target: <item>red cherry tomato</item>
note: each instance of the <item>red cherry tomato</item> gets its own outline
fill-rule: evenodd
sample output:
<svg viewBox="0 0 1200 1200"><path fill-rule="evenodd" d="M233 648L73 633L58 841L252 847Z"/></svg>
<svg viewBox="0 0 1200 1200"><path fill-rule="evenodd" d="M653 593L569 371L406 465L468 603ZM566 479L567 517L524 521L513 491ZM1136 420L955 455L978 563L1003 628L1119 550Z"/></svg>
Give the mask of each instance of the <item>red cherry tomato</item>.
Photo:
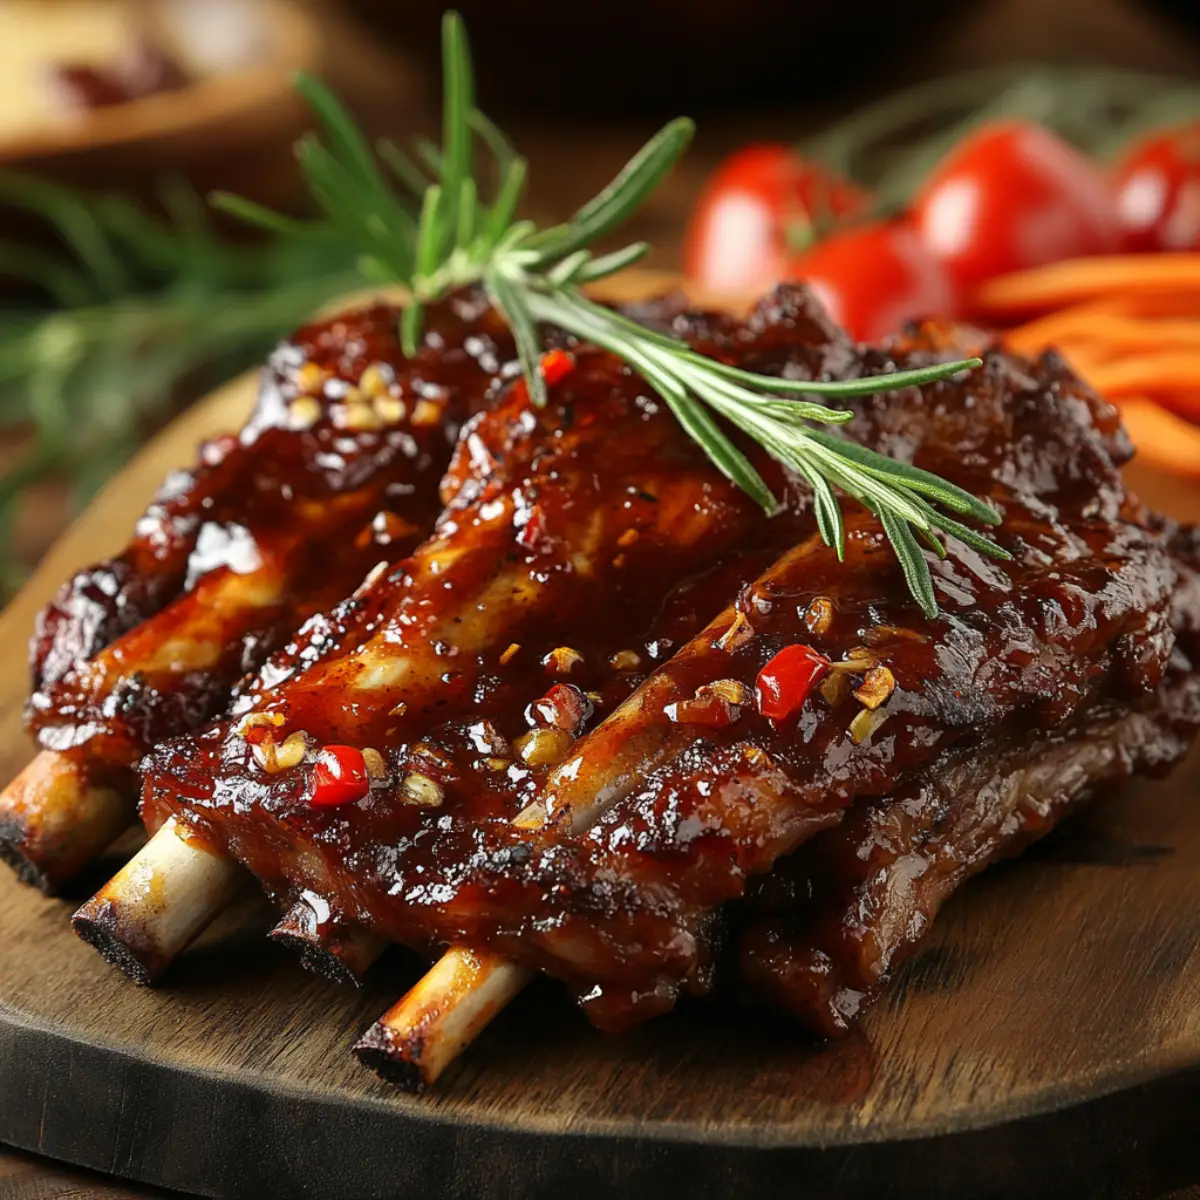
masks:
<svg viewBox="0 0 1200 1200"><path fill-rule="evenodd" d="M914 230L905 223L889 222L869 225L828 238L806 254L788 262L788 277L807 281L832 315L857 340L873 341L898 331L908 320L927 315L956 315L959 296L945 268L928 252Z"/></svg>
<svg viewBox="0 0 1200 1200"><path fill-rule="evenodd" d="M911 220L929 251L943 262L965 294L994 276L1067 258L1115 251L1119 244L1119 225L1114 189L1100 168L1055 134L1033 122L999 121L984 125L958 145L939 164L918 195L911 209Z"/></svg>
<svg viewBox="0 0 1200 1200"><path fill-rule="evenodd" d="M756 680L756 700L759 711L763 716L779 721L786 720L798 712L811 692L830 671L830 661L811 647L803 644L795 644L786 647L774 656L761 670Z"/></svg>
<svg viewBox="0 0 1200 1200"><path fill-rule="evenodd" d="M356 801L364 797L369 791L369 777L362 751L354 747L341 745L327 745L321 751L314 771L312 792L309 802L312 807L335 807Z"/></svg>
<svg viewBox="0 0 1200 1200"><path fill-rule="evenodd" d="M1119 164L1115 182L1124 249L1131 252L1200 250L1200 122L1154 135L1134 145Z"/></svg>
<svg viewBox="0 0 1200 1200"><path fill-rule="evenodd" d="M803 161L788 145L766 144L747 147L724 160L709 179L694 211L685 237L684 266L687 275L717 291L749 293L764 290L785 276L788 258L815 242L818 229L869 210L868 194L819 165Z"/></svg>

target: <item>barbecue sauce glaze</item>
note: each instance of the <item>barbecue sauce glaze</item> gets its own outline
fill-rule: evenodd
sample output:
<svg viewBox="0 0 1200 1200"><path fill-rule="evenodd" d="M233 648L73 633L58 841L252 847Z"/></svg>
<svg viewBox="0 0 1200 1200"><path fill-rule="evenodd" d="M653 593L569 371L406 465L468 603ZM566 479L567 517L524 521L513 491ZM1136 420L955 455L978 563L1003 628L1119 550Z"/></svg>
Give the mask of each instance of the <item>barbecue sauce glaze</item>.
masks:
<svg viewBox="0 0 1200 1200"><path fill-rule="evenodd" d="M996 536L1013 560L999 563L954 540L933 570L941 615L922 615L874 516L847 502L846 563L816 539L805 486L759 456L758 465L786 504L768 520L716 472L637 376L607 354L566 343L576 362L537 411L519 383L463 429L443 489L449 502L428 542L346 602L312 620L243 687L229 719L156 747L145 762L144 818L151 829L173 813L247 865L282 905L304 892L322 896L335 921L367 925L386 937L430 949L453 939L489 945L567 980L594 1021L613 1029L670 1007L681 987L706 988L721 930L715 911L815 833L836 825L857 799L886 796L971 755L1001 755L1095 710L1151 709L1174 644L1170 610L1183 578L1160 529L1124 491L1117 468L1131 451L1114 412L1050 355L1035 364L992 350L974 377L860 399L846 435L989 497L1005 516ZM849 376L923 364L958 348L951 332L931 326L887 351L853 348L800 290L780 289L741 324L658 305L643 316L748 369L807 377ZM866 724L854 696L813 695L795 720L770 722L753 707L756 674L783 647L800 641L838 663L885 667L893 682L886 702ZM372 751L380 764L364 800L331 809L309 804L320 746L332 742ZM272 741L302 733L304 756L282 771L263 768L262 729ZM549 820L544 830L513 827L511 820L535 800ZM573 815L600 799L600 819L572 828Z"/></svg>
<svg viewBox="0 0 1200 1200"><path fill-rule="evenodd" d="M426 535L441 505L437 488L462 422L489 403L503 376L512 345L494 313L464 297L438 312L421 354L410 363L400 352L397 309L380 303L306 327L276 349L264 369L257 406L243 431L204 443L195 467L171 474L121 554L82 571L66 583L39 617L31 649L33 687L26 722L43 747L125 766L162 738L193 728L225 707L235 682L282 645L306 618L348 595L377 563L397 561Z"/></svg>

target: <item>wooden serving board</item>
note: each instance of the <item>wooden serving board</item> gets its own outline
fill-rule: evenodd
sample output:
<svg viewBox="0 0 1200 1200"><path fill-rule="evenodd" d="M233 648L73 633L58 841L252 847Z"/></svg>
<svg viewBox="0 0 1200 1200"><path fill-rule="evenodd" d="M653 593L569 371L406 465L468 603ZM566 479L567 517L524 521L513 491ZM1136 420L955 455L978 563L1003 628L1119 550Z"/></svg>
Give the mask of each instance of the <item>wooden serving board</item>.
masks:
<svg viewBox="0 0 1200 1200"><path fill-rule="evenodd" d="M396 951L357 993L306 974L263 939L271 916L259 901L222 920L186 955L162 991L137 990L71 934L69 913L121 859L117 852L67 898L49 901L0 872L0 1141L136 1180L207 1195L494 1197L688 1194L693 1196L1159 1196L1200 1180L1200 756L1196 755L1166 782L1135 784L1016 862L991 870L953 899L925 945L856 1034L835 1045L816 1045L781 1017L699 1004L613 1039L593 1031L550 983L529 989L427 1097L402 1096L355 1063L348 1046L422 970L416 959ZM56 548L0 621L0 775L11 778L32 753L21 729L26 643L35 612L69 571L118 547L166 470L190 462L200 437L237 426L252 401L254 380L246 377L198 405L149 446L105 492ZM1200 518L1200 490L1148 475L1135 480L1149 500L1179 516Z"/></svg>

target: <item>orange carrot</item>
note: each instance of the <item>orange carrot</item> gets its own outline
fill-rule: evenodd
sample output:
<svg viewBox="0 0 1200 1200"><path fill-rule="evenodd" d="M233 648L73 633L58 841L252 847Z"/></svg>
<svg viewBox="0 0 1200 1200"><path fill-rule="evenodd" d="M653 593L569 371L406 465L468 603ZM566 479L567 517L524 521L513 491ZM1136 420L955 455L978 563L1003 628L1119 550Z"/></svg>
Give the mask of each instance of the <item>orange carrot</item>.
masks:
<svg viewBox="0 0 1200 1200"><path fill-rule="evenodd" d="M978 294L980 308L1000 317L1042 314L1001 334L1009 348L1032 357L1052 346L1060 351L1078 374L1120 407L1125 424L1143 460L1169 471L1200 479L1200 252L1139 256L1116 256L1071 260L986 282Z"/></svg>
<svg viewBox="0 0 1200 1200"><path fill-rule="evenodd" d="M1200 392L1200 351L1170 351L1162 353L1121 357L1111 362L1090 365L1086 376L1089 383L1109 398L1114 400L1129 396L1143 396L1153 394Z"/></svg>
<svg viewBox="0 0 1200 1200"><path fill-rule="evenodd" d="M1200 316L1200 253L1164 253L1160 254L1103 256L1073 259L996 278L984 283L975 295L976 309L999 316L1046 310L1101 297L1143 292L1184 292L1195 298L1195 311Z"/></svg>
<svg viewBox="0 0 1200 1200"><path fill-rule="evenodd" d="M1119 404L1123 421L1138 452L1138 458L1182 475L1200 479L1200 428L1169 411L1153 401L1143 397L1129 397Z"/></svg>
<svg viewBox="0 0 1200 1200"><path fill-rule="evenodd" d="M1200 320L1171 319L1148 320L1102 312L1068 309L1014 329L1005 335L1005 342L1019 353L1034 354L1051 344L1062 348L1078 345L1091 346L1102 358L1111 358L1123 353L1165 351L1200 350Z"/></svg>

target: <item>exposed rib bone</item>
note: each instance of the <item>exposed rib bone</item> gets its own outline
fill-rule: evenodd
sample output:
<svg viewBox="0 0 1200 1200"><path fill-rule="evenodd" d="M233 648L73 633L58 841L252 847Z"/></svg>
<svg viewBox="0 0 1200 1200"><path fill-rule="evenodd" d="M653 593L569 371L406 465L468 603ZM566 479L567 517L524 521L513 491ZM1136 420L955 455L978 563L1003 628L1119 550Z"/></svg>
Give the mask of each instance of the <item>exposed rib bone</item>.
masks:
<svg viewBox="0 0 1200 1200"><path fill-rule="evenodd" d="M412 1092L432 1085L452 1061L462 1052L529 982L534 972L493 954L455 946L353 1047L357 1058L385 1078Z"/></svg>
<svg viewBox="0 0 1200 1200"><path fill-rule="evenodd" d="M22 880L52 894L115 840L133 819L135 804L122 789L91 779L86 762L50 751L42 751L0 794L0 859L11 863Z"/></svg>
<svg viewBox="0 0 1200 1200"><path fill-rule="evenodd" d="M236 894L245 877L237 863L213 854L173 819L167 821L132 860L72 917L77 934L140 985L154 985L175 956L188 946Z"/></svg>
<svg viewBox="0 0 1200 1200"><path fill-rule="evenodd" d="M455 946L362 1037L353 1050L361 1061L400 1086L412 1089L430 1085L530 980L532 972L502 957ZM564 834L586 829L607 809L628 795L646 773L672 755L692 735L684 726L665 733L661 726L646 728L645 712L653 706L657 677L652 676L611 714L551 776L544 794L514 819L515 826L533 830L553 825ZM708 650L733 624L738 613L731 605L680 652L680 656ZM813 538L787 554L772 571L780 571L822 544Z"/></svg>
<svg viewBox="0 0 1200 1200"><path fill-rule="evenodd" d="M387 948L387 942L360 927L347 927L328 921L328 907L318 896L307 894L291 907L280 922L270 933L270 939L295 951L304 967L336 982L360 985L366 972Z"/></svg>

